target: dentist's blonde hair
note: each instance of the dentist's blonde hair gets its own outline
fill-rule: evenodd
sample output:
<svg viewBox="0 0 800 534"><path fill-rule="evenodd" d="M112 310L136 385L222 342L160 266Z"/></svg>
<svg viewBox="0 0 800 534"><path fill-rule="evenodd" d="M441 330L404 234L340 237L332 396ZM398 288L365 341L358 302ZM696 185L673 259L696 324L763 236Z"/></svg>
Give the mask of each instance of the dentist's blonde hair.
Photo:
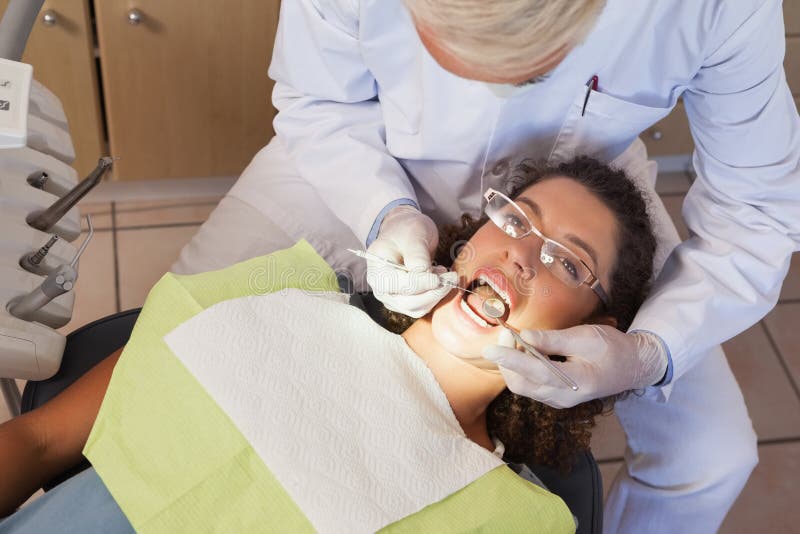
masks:
<svg viewBox="0 0 800 534"><path fill-rule="evenodd" d="M562 48L569 50L579 43L589 34L605 4L605 0L403 0L417 22L432 32L438 43L467 65L496 74L511 77L517 76L526 72L539 61Z"/></svg>

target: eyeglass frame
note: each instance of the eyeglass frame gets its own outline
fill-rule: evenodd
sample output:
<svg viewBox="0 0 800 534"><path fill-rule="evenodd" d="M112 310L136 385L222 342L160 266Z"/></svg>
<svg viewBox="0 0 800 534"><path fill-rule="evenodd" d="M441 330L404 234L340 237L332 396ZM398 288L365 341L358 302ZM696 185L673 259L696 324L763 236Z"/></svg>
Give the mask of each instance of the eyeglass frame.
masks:
<svg viewBox="0 0 800 534"><path fill-rule="evenodd" d="M566 250L571 254L585 267L589 274L575 288L586 285L597 295L603 305L608 309L610 300L599 279L588 265L570 248L552 239L547 237L535 226L522 208L517 203L502 192L489 188L483 195L488 207L489 202L496 196L500 196L515 208L525 219L530 226L531 230L520 236L511 236L502 228L489 216L489 219L506 235L515 239L522 239L532 234L534 234L542 240L542 246L539 251L539 259L541 263L541 249L546 242L551 242ZM568 284L559 278L564 285Z"/></svg>

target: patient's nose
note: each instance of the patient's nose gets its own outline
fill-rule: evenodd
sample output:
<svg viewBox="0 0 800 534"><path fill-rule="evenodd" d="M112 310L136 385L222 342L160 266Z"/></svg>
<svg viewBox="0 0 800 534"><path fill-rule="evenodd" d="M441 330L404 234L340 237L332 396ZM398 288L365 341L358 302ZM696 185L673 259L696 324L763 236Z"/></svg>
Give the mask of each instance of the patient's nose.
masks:
<svg viewBox="0 0 800 534"><path fill-rule="evenodd" d="M510 238L505 242L507 259L513 264L515 274L518 272L526 279L532 279L536 274L539 263L539 254L542 243L540 238L535 235L529 235L521 239L515 238Z"/></svg>
<svg viewBox="0 0 800 534"><path fill-rule="evenodd" d="M516 291L521 294L528 294L532 289L532 283L537 275L539 265L538 252L540 245L533 239L529 239L530 236L522 239L512 239L507 245L505 252L506 260L511 268L510 272L513 278L511 281Z"/></svg>
<svg viewBox="0 0 800 534"><path fill-rule="evenodd" d="M520 269L518 273L518 277L523 281L530 281L534 279L537 275L537 271L535 267L531 266L525 266Z"/></svg>

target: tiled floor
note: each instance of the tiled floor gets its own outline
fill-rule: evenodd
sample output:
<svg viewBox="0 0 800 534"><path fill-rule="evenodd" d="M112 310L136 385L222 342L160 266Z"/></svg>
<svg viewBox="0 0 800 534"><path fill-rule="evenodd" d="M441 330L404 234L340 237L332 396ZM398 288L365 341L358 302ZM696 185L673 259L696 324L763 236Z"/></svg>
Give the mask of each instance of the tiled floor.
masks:
<svg viewBox="0 0 800 534"><path fill-rule="evenodd" d="M800 486L796 482L800 477L800 255L795 255L779 304L765 319L725 345L730 364L741 386L760 441L760 463L722 528L722 533L769 532L788 532L800 524ZM185 202L110 202L83 206L83 212L92 214L96 234L82 261L73 320L61 330L68 332L93 320L118 311L140 306L153 283L167 270L182 248L213 209L219 198L190 199ZM593 438L593 451L600 462L606 487L610 486L625 449L625 436L615 416L603 419ZM682 236L687 235L680 213L683 198L690 185L690 177L682 172L659 176L658 189ZM0 422L6 419L5 407L0 403Z"/></svg>

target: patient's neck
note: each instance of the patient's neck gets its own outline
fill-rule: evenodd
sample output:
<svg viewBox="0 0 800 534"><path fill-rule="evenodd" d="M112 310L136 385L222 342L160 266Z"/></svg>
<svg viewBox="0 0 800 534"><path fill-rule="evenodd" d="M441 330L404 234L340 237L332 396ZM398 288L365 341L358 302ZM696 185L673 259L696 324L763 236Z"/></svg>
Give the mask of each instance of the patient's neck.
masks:
<svg viewBox="0 0 800 534"><path fill-rule="evenodd" d="M486 413L488 405L504 390L505 384L502 375L473 366L445 350L434 337L429 316L414 322L402 335L409 347L426 362L445 394L458 421L468 438L490 450L495 448L489 436L486 425Z"/></svg>

